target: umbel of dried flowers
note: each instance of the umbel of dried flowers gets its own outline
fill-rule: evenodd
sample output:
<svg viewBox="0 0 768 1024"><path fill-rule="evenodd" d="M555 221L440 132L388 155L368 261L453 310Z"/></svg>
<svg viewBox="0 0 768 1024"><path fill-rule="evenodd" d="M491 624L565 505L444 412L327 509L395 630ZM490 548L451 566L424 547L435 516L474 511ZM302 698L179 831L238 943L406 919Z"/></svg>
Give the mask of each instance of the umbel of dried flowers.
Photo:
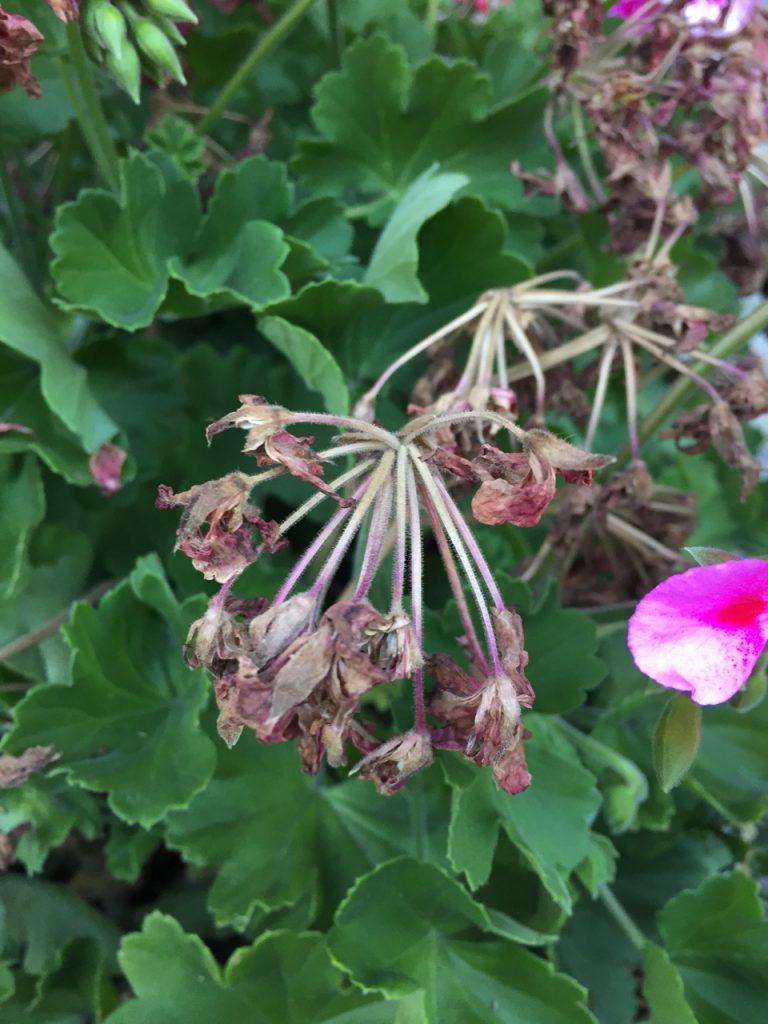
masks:
<svg viewBox="0 0 768 1024"><path fill-rule="evenodd" d="M554 496L556 476L584 485L610 458L581 451L542 429L523 430L507 412L449 401L443 411L429 409L394 433L360 417L294 412L245 394L239 408L208 427L208 438L230 427L246 431L245 450L262 470L251 475L237 471L178 493L161 486L157 506L183 508L177 544L204 576L222 584L204 616L191 626L186 649L190 665L207 667L213 677L221 736L232 746L246 727L266 744L296 739L305 771L317 773L324 759L333 767L345 764L348 742L364 755L354 769L386 795L401 789L412 774L432 761L434 748L457 750L491 770L501 788L515 794L530 782L524 754L521 708L531 708L534 694L525 674L527 660L520 618L504 602L492 572L451 491L458 484L477 486L471 508L480 523L535 525ZM425 525L431 530L459 611L469 672L443 653L424 650L422 593ZM323 502L334 502L326 523L296 561L272 601L235 598L231 586L255 559L284 545L290 529ZM402 680L412 680L415 710L413 727L403 735L382 740L361 713L361 699L374 688ZM264 520L249 498L255 486L287 473L306 482L315 492L280 523ZM357 534L365 538L357 575L341 598L328 602L329 591ZM390 603L379 610L369 600L372 582L391 560ZM330 447L316 451L313 437L293 434L302 425L337 429ZM349 467L326 481L325 469L340 459ZM491 442L506 433L515 451L504 451ZM429 704L425 698L425 671L432 683Z"/></svg>

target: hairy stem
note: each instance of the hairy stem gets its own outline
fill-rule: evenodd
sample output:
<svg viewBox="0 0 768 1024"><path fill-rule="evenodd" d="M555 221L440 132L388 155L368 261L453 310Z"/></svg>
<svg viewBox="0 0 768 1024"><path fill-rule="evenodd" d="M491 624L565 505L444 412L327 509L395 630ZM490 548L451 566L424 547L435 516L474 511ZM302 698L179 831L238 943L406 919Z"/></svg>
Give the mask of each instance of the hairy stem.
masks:
<svg viewBox="0 0 768 1024"><path fill-rule="evenodd" d="M352 540L359 529L371 505L390 474L395 460L395 452L386 452L366 483L364 492L359 499L330 556L318 575L311 589L312 595L319 595L324 592L334 575Z"/></svg>
<svg viewBox="0 0 768 1024"><path fill-rule="evenodd" d="M434 477L429 468L423 463L415 448L410 448L412 461L423 483L423 488L429 496L457 555L474 597L483 629L491 660L492 667L495 673L501 673L501 667L496 639L489 612L475 569L459 534L446 508Z"/></svg>
<svg viewBox="0 0 768 1024"><path fill-rule="evenodd" d="M393 563L391 602L391 613L402 611L405 582L407 539L407 490L408 454L406 446L402 446L397 455L395 495L395 549Z"/></svg>
<svg viewBox="0 0 768 1024"><path fill-rule="evenodd" d="M616 339L612 339L606 345L600 358L596 388L585 437L584 449L591 452L596 432L603 409L609 380L617 345Z"/></svg>
<svg viewBox="0 0 768 1024"><path fill-rule="evenodd" d="M358 580L353 599L358 601L364 598L368 592L381 562L384 549L385 540L391 517L393 498L393 488L392 481L388 478L383 484L374 504L367 538Z"/></svg>
<svg viewBox="0 0 768 1024"><path fill-rule="evenodd" d="M6 661L12 657L34 647L58 631L61 626L67 623L71 615L72 608L70 606L55 615L30 631L0 648L0 662ZM115 580L108 580L97 584L77 600L93 604L100 599L106 592L114 586Z"/></svg>
<svg viewBox="0 0 768 1024"><path fill-rule="evenodd" d="M374 384L363 396L358 404L365 405L373 401L387 382L396 371L437 342L468 323L483 312L487 306L487 302L481 301L466 312L420 341L395 360L384 372Z"/></svg>
<svg viewBox="0 0 768 1024"><path fill-rule="evenodd" d="M414 472L410 470L407 477L410 547L411 617L411 621L414 639L418 649L420 661L423 661L423 625L422 618L423 596L423 555L419 500ZM423 678L423 670L421 666L413 672L415 715L415 727L417 731L425 731L426 725Z"/></svg>
<svg viewBox="0 0 768 1024"><path fill-rule="evenodd" d="M479 641L463 590L451 547L447 540L442 524L427 493L422 490L422 499L427 510L441 557L464 631L473 655L479 666L484 673L488 674L488 663Z"/></svg>

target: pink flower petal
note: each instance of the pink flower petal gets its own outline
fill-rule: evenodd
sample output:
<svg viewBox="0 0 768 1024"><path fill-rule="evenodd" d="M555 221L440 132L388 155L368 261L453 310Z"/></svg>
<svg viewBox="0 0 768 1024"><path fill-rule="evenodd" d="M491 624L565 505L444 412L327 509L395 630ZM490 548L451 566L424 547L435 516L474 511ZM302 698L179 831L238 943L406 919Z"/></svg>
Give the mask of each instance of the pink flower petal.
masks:
<svg viewBox="0 0 768 1024"><path fill-rule="evenodd" d="M103 496L110 496L120 490L122 469L127 454L121 448L111 443L107 442L100 447L89 459L89 468L91 475L100 488Z"/></svg>
<svg viewBox="0 0 768 1024"><path fill-rule="evenodd" d="M745 684L768 639L768 560L743 559L690 569L663 582L641 600L629 623L628 643L636 664L641 671L665 687L690 693L693 700L702 705L717 704L728 700Z"/></svg>

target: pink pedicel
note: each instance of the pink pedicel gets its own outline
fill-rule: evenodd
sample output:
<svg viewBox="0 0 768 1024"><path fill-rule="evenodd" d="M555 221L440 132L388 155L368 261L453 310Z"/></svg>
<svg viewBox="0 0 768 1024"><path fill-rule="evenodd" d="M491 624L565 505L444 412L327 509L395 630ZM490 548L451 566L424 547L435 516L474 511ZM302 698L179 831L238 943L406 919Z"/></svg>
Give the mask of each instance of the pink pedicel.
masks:
<svg viewBox="0 0 768 1024"><path fill-rule="evenodd" d="M726 702L746 683L768 640L768 560L744 559L693 568L664 581L641 600L629 622L628 643L638 668L663 686L688 693L701 706Z"/></svg>

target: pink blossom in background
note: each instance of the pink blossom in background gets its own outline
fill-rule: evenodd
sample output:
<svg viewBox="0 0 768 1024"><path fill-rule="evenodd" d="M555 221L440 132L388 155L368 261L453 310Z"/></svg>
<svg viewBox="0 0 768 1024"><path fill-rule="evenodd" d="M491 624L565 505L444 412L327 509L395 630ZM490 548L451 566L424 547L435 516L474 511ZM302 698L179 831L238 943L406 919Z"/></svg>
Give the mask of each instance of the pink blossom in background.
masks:
<svg viewBox="0 0 768 1024"><path fill-rule="evenodd" d="M694 34L725 37L737 34L744 28L758 5L759 0L691 0L682 6L682 13ZM608 14L616 17L629 18L639 14L642 21L652 18L663 8L664 3L651 0L620 0L609 9Z"/></svg>
<svg viewBox="0 0 768 1024"><path fill-rule="evenodd" d="M30 428L23 425L11 422L0 422L0 433L7 432L16 432L31 435L33 432Z"/></svg>
<svg viewBox="0 0 768 1024"><path fill-rule="evenodd" d="M636 664L641 671L665 687L690 693L693 700L703 706L726 702L746 683L768 640L768 560L745 559L692 568L664 581L641 600L629 622L628 644Z"/></svg>
<svg viewBox="0 0 768 1024"><path fill-rule="evenodd" d="M120 489L122 468L127 454L121 448L111 443L105 443L89 458L89 469L94 480L99 486L104 496L110 496Z"/></svg>

